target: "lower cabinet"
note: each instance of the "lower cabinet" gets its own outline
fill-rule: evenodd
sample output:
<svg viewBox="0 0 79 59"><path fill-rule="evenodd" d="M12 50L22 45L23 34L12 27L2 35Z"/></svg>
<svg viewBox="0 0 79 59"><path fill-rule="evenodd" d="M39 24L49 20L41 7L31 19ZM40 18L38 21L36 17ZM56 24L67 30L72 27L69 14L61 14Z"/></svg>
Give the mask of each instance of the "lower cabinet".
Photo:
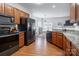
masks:
<svg viewBox="0 0 79 59"><path fill-rule="evenodd" d="M62 45L63 41L62 43L63 39L62 33L58 33L57 31L57 43L58 47L62 48L63 44Z"/></svg>
<svg viewBox="0 0 79 59"><path fill-rule="evenodd" d="M67 38L66 41L65 51L64 49L65 52L65 55L68 56L72 55L71 54L71 43Z"/></svg>
<svg viewBox="0 0 79 59"><path fill-rule="evenodd" d="M52 43L56 45L57 45L57 33L56 32L52 32Z"/></svg>
<svg viewBox="0 0 79 59"><path fill-rule="evenodd" d="M63 35L63 49L65 53L65 56L79 56L79 49L67 38Z"/></svg>
<svg viewBox="0 0 79 59"><path fill-rule="evenodd" d="M62 47L63 43L62 45L63 38L62 33L54 32L52 32L52 43L61 48L62 48Z"/></svg>
<svg viewBox="0 0 79 59"><path fill-rule="evenodd" d="M74 56L79 56L79 49L75 47L73 43L71 45L71 55Z"/></svg>
<svg viewBox="0 0 79 59"><path fill-rule="evenodd" d="M79 50L67 37L62 33L56 32L52 32L52 43L58 47L59 47L64 50L65 56L79 56Z"/></svg>
<svg viewBox="0 0 79 59"><path fill-rule="evenodd" d="M24 32L20 32L19 35L19 46L20 48L24 46Z"/></svg>

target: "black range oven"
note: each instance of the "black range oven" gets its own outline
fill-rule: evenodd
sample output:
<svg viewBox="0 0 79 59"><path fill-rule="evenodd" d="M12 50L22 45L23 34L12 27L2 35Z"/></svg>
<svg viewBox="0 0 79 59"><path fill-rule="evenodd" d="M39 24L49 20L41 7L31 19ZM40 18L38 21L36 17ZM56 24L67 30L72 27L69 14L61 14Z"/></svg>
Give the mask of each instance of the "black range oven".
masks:
<svg viewBox="0 0 79 59"><path fill-rule="evenodd" d="M2 56L6 55L4 56L10 55L14 52L19 48L19 35L17 34L12 34L8 35L4 35L0 36L0 55Z"/></svg>

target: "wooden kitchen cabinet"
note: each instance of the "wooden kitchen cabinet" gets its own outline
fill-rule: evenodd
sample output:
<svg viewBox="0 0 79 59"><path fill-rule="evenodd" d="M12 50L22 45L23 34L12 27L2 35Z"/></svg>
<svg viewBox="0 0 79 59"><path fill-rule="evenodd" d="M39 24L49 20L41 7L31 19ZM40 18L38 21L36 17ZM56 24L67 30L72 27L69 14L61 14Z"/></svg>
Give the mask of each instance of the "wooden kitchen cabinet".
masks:
<svg viewBox="0 0 79 59"><path fill-rule="evenodd" d="M73 22L75 22L76 16L75 12L76 8L75 9L76 4L75 3L71 3L70 6L70 20Z"/></svg>
<svg viewBox="0 0 79 59"><path fill-rule="evenodd" d="M63 41L62 33L56 32L52 32L52 43L61 48L62 48L62 44L63 46L62 42L63 44L62 40Z"/></svg>
<svg viewBox="0 0 79 59"><path fill-rule="evenodd" d="M63 50L65 51L65 55L68 56L79 56L79 49L77 49L75 45L68 39L63 35Z"/></svg>
<svg viewBox="0 0 79 59"><path fill-rule="evenodd" d="M4 9L5 15L15 16L14 15L13 7L9 6L11 5L4 4Z"/></svg>
<svg viewBox="0 0 79 59"><path fill-rule="evenodd" d="M19 47L23 47L24 45L24 32L20 32L19 35Z"/></svg>
<svg viewBox="0 0 79 59"><path fill-rule="evenodd" d="M57 45L57 33L56 32L52 32L52 43L56 45Z"/></svg>
<svg viewBox="0 0 79 59"><path fill-rule="evenodd" d="M70 6L70 20L72 21L79 22L79 4L77 3L71 3Z"/></svg>
<svg viewBox="0 0 79 59"><path fill-rule="evenodd" d="M65 35L63 35L63 49L65 52L66 48L66 41L67 37L66 39Z"/></svg>
<svg viewBox="0 0 79 59"><path fill-rule="evenodd" d="M14 23L19 24L20 24L20 17L24 17L29 18L29 14L25 12L11 6L5 3L0 3L0 14L9 15L10 16L14 16L15 18L15 19Z"/></svg>
<svg viewBox="0 0 79 59"><path fill-rule="evenodd" d="M14 10L15 22L16 24L20 24L20 11L18 9L14 8Z"/></svg>
<svg viewBox="0 0 79 59"><path fill-rule="evenodd" d="M70 56L71 54L71 43L67 38L66 41L65 53L66 56Z"/></svg>
<svg viewBox="0 0 79 59"><path fill-rule="evenodd" d="M26 13L22 11L20 11L20 17L24 17L29 18L29 14Z"/></svg>
<svg viewBox="0 0 79 59"><path fill-rule="evenodd" d="M0 14L4 14L4 3L0 3Z"/></svg>
<svg viewBox="0 0 79 59"><path fill-rule="evenodd" d="M63 33L57 32L52 32L52 43L58 47L62 48L64 50L65 56L79 56L79 49L74 45L72 41L69 41L71 40L67 38Z"/></svg>
<svg viewBox="0 0 79 59"><path fill-rule="evenodd" d="M26 13L24 14L26 18L29 18L30 17L28 13Z"/></svg>
<svg viewBox="0 0 79 59"><path fill-rule="evenodd" d="M25 17L25 13L21 11L20 13L21 17Z"/></svg>
<svg viewBox="0 0 79 59"><path fill-rule="evenodd" d="M79 22L79 4L76 3L76 7L75 5L76 11L75 10L76 15L76 22Z"/></svg>
<svg viewBox="0 0 79 59"><path fill-rule="evenodd" d="M62 48L63 44L63 37L62 33L57 32L57 46L61 48Z"/></svg>
<svg viewBox="0 0 79 59"><path fill-rule="evenodd" d="M79 49L77 48L76 47L72 42L71 47L71 55L74 56L79 56Z"/></svg>

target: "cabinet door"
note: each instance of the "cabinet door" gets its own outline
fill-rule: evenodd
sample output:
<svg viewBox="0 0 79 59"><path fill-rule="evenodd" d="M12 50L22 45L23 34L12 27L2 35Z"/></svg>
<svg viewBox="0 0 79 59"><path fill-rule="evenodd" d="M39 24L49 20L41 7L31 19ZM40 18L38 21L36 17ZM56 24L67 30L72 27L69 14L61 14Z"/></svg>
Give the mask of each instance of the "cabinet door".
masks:
<svg viewBox="0 0 79 59"><path fill-rule="evenodd" d="M29 18L29 14L21 11L20 12L21 15L19 16Z"/></svg>
<svg viewBox="0 0 79 59"><path fill-rule="evenodd" d="M13 16L14 12L13 14L13 8L10 6L6 4L5 5L4 9L6 9L4 11L6 15L8 15Z"/></svg>
<svg viewBox="0 0 79 59"><path fill-rule="evenodd" d="M24 12L20 11L20 16L23 17L24 17Z"/></svg>
<svg viewBox="0 0 79 59"><path fill-rule="evenodd" d="M66 37L66 47L65 54L66 56L70 56L71 54L71 43Z"/></svg>
<svg viewBox="0 0 79 59"><path fill-rule="evenodd" d="M76 12L75 10L76 14L76 21L79 22L79 4L76 4Z"/></svg>
<svg viewBox="0 0 79 59"><path fill-rule="evenodd" d="M62 43L63 39L62 33L57 33L57 46L61 48L62 48L63 44L62 45L63 41Z"/></svg>
<svg viewBox="0 0 79 59"><path fill-rule="evenodd" d="M4 14L4 3L0 3L0 14Z"/></svg>
<svg viewBox="0 0 79 59"><path fill-rule="evenodd" d="M24 45L24 32L20 32L19 35L19 47L23 47Z"/></svg>
<svg viewBox="0 0 79 59"><path fill-rule="evenodd" d="M56 45L57 45L57 36L56 32L52 32L52 43Z"/></svg>
<svg viewBox="0 0 79 59"><path fill-rule="evenodd" d="M29 14L28 13L24 13L24 16L27 18L29 18Z"/></svg>
<svg viewBox="0 0 79 59"><path fill-rule="evenodd" d="M16 24L20 24L20 11L19 10L14 8L14 10L15 22Z"/></svg>
<svg viewBox="0 0 79 59"><path fill-rule="evenodd" d="M70 20L73 22L75 22L75 3L71 3L70 6Z"/></svg>
<svg viewBox="0 0 79 59"><path fill-rule="evenodd" d="M66 48L66 38L63 34L63 49L65 52Z"/></svg>
<svg viewBox="0 0 79 59"><path fill-rule="evenodd" d="M79 49L77 48L76 47L72 42L71 47L71 55L74 56L79 56Z"/></svg>

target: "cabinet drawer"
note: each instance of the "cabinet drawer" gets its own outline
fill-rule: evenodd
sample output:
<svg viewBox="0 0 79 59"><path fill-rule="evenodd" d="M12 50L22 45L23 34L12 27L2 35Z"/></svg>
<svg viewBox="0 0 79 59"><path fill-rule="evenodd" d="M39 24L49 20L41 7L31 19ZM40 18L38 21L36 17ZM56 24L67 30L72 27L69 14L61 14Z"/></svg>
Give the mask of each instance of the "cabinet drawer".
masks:
<svg viewBox="0 0 79 59"><path fill-rule="evenodd" d="M20 32L19 35L19 47L25 46L24 45L24 32Z"/></svg>
<svg viewBox="0 0 79 59"><path fill-rule="evenodd" d="M24 35L24 33L19 33L19 35Z"/></svg>
<svg viewBox="0 0 79 59"><path fill-rule="evenodd" d="M20 40L25 38L23 37L19 38Z"/></svg>
<svg viewBox="0 0 79 59"><path fill-rule="evenodd" d="M24 38L24 36L19 36L19 38Z"/></svg>
<svg viewBox="0 0 79 59"><path fill-rule="evenodd" d="M65 52L66 48L66 38L63 34L63 49Z"/></svg>
<svg viewBox="0 0 79 59"><path fill-rule="evenodd" d="M56 35L58 33L56 32L52 32L52 35Z"/></svg>
<svg viewBox="0 0 79 59"><path fill-rule="evenodd" d="M56 35L52 35L52 38L56 38L57 36Z"/></svg>
<svg viewBox="0 0 79 59"><path fill-rule="evenodd" d="M71 48L70 43L70 41L66 40L66 48Z"/></svg>

